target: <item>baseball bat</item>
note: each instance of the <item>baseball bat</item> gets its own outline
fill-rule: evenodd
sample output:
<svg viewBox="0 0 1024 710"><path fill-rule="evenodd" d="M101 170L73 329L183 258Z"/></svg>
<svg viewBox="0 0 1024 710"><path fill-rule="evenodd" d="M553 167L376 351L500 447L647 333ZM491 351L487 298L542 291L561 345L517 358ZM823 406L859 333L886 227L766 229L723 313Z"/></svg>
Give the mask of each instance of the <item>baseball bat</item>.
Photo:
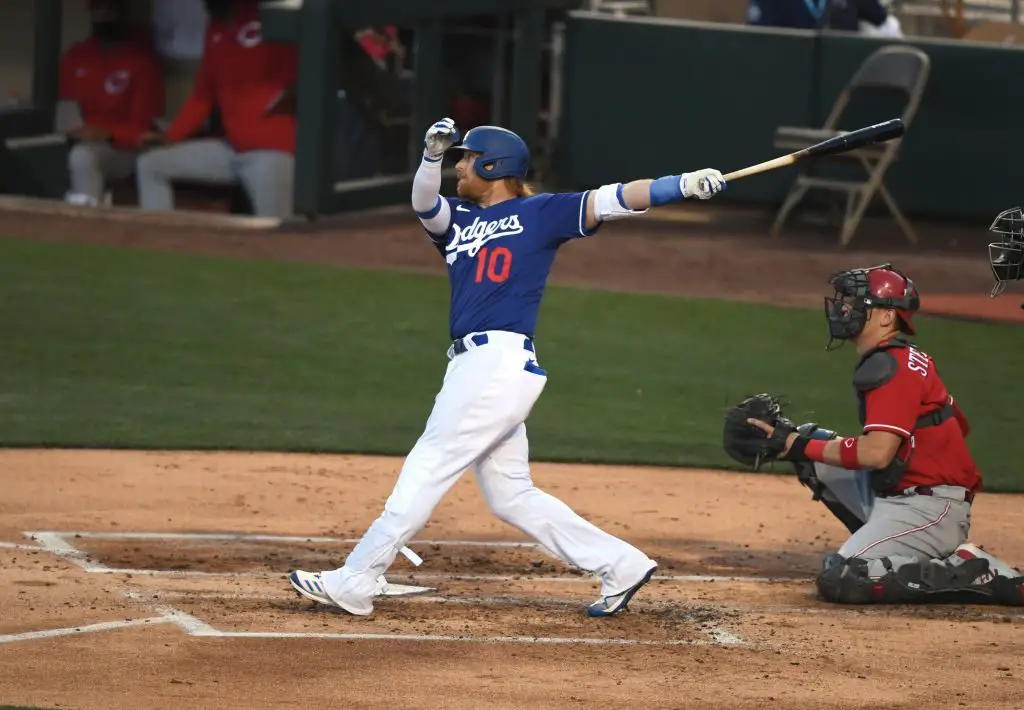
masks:
<svg viewBox="0 0 1024 710"><path fill-rule="evenodd" d="M884 142L902 136L905 130L902 120L897 118L838 135L798 151L726 174L724 178L726 182L787 166L808 158L839 154L859 148L869 144Z"/></svg>

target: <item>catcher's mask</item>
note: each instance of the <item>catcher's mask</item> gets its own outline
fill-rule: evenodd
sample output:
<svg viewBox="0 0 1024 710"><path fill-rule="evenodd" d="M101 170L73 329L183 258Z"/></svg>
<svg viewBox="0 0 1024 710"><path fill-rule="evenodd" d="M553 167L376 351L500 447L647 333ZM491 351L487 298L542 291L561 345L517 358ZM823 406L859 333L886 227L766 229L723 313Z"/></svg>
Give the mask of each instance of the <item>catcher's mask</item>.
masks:
<svg viewBox="0 0 1024 710"><path fill-rule="evenodd" d="M920 306L919 295L912 281L903 273L893 268L889 262L878 266L835 272L828 280L835 290L834 297L825 297L825 311L831 340L825 348L830 351L834 340L844 341L859 335L865 326L870 308L881 308L894 309L899 317L900 331L912 335L916 333L910 319Z"/></svg>
<svg viewBox="0 0 1024 710"><path fill-rule="evenodd" d="M1024 278L1024 213L1019 206L1000 212L988 230L1000 235L1002 240L988 245L991 268L996 281L990 294L993 298L1003 292L1007 283Z"/></svg>

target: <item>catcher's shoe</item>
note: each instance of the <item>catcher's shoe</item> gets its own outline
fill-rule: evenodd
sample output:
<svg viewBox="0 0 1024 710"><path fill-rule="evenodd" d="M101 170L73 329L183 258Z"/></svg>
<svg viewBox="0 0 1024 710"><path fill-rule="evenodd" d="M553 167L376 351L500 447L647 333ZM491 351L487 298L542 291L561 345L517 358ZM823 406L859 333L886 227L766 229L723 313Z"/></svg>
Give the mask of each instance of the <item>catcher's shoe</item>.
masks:
<svg viewBox="0 0 1024 710"><path fill-rule="evenodd" d="M592 603L588 608L588 617L608 617L613 616L627 609L628 603L638 590L648 582L649 582L657 568L656 565L651 567L640 581L623 592L613 596L606 596Z"/></svg>
<svg viewBox="0 0 1024 710"><path fill-rule="evenodd" d="M359 616L366 616L372 613L373 607L371 602L355 603L344 600L336 600L328 594L320 572L312 573L299 570L295 570L290 573L288 577L291 586L301 595L315 602L340 609L348 613ZM386 589L386 583L381 576L377 582L377 594Z"/></svg>
<svg viewBox="0 0 1024 710"><path fill-rule="evenodd" d="M981 548L971 543L964 543L957 547L952 556L964 560L981 558L989 561L989 568L987 572L976 580L976 584L989 583L994 576L1001 576L1011 579L1022 577L1021 571L1002 561Z"/></svg>

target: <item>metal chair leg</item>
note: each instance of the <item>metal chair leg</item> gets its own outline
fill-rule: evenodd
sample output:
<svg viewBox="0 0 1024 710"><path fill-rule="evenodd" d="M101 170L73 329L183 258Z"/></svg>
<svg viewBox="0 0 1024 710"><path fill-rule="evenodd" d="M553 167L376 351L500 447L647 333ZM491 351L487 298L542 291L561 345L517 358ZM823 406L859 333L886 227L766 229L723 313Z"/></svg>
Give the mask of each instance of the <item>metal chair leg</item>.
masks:
<svg viewBox="0 0 1024 710"><path fill-rule="evenodd" d="M915 231L890 193L883 183L879 185L879 193L891 211L895 220L902 230L910 243L916 246L918 243L918 238Z"/></svg>
<svg viewBox="0 0 1024 710"><path fill-rule="evenodd" d="M810 187L804 183L798 178L791 188L778 212L771 229L771 235L774 240L779 237L783 226L789 214L803 198Z"/></svg>

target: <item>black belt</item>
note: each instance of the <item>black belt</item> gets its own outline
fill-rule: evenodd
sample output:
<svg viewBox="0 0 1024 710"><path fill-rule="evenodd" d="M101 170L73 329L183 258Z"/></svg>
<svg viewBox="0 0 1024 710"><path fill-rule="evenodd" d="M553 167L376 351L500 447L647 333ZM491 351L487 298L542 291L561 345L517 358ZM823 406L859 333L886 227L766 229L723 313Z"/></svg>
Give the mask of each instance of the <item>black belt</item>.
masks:
<svg viewBox="0 0 1024 710"><path fill-rule="evenodd" d="M948 404L940 408L920 417L915 424L915 429L917 429L934 426L937 426L956 415L952 404Z"/></svg>
<svg viewBox="0 0 1024 710"><path fill-rule="evenodd" d="M458 338L452 342L453 354L458 355L467 352L468 348L466 344L466 340L470 341L476 346L486 345L489 341L489 336L485 333L479 333L468 337ZM532 340L524 335L524 349L531 352L535 352L535 348Z"/></svg>
<svg viewBox="0 0 1024 710"><path fill-rule="evenodd" d="M936 495L931 486L916 486L911 488L877 494L877 497L884 498L896 497L908 495L919 495L934 496ZM964 501L968 503L972 503L975 496L974 492L965 489Z"/></svg>

